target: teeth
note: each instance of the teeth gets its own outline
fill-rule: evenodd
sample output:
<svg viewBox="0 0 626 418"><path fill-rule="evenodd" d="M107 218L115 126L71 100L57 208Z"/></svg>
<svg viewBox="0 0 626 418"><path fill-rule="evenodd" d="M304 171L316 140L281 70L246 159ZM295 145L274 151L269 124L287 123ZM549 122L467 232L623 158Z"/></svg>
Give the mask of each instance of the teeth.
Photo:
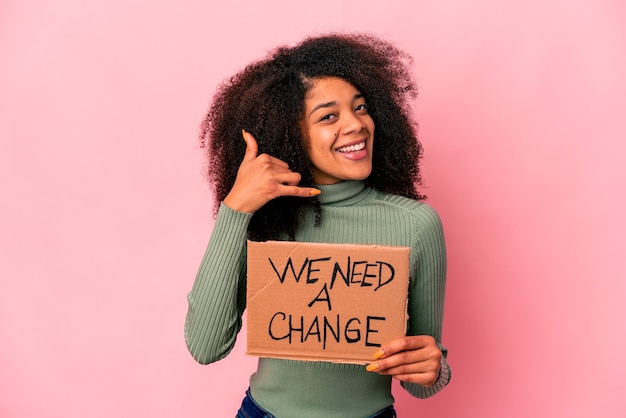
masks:
<svg viewBox="0 0 626 418"><path fill-rule="evenodd" d="M355 152L363 149L364 147L365 149L365 142L361 142L361 143L349 146L343 147L338 149L339 152Z"/></svg>

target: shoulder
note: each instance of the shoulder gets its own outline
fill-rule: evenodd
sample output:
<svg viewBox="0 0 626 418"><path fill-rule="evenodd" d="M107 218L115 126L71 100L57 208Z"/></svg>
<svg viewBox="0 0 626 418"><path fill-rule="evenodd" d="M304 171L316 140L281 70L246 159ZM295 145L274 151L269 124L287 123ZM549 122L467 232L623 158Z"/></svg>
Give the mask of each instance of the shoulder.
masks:
<svg viewBox="0 0 626 418"><path fill-rule="evenodd" d="M441 240L444 234L444 230L441 218L436 210L430 205L424 202L402 196L395 195L378 192L376 198L377 204L382 205L386 207L385 211L390 211L398 224L403 224L412 231L414 237L421 241L430 241L434 239Z"/></svg>
<svg viewBox="0 0 626 418"><path fill-rule="evenodd" d="M440 225L441 221L440 216L434 208L425 202L402 196L379 192L377 192L375 199L377 203L396 209L397 211L415 219L419 223Z"/></svg>

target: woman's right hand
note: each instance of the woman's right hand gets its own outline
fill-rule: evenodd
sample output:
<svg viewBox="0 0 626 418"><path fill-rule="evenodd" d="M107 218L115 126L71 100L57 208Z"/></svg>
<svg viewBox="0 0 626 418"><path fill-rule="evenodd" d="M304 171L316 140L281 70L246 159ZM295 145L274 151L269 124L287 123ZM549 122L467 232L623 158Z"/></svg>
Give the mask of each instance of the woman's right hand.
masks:
<svg viewBox="0 0 626 418"><path fill-rule="evenodd" d="M246 150L243 160L240 165L234 185L224 200L224 204L232 209L242 212L253 213L271 200L281 196L311 197L320 194L319 189L297 186L301 179L301 175L290 170L286 162L266 154L258 155L258 146L254 137L242 129L242 134L246 144Z"/></svg>

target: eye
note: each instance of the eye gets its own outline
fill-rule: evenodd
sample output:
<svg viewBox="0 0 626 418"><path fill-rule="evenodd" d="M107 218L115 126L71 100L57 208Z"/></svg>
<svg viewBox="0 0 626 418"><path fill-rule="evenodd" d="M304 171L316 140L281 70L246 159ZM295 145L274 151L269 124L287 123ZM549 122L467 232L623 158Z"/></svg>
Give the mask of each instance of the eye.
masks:
<svg viewBox="0 0 626 418"><path fill-rule="evenodd" d="M324 114L320 119L320 121L327 121L335 118L337 116L333 114Z"/></svg>
<svg viewBox="0 0 626 418"><path fill-rule="evenodd" d="M356 105L355 112L367 113L368 108L366 103L362 103L357 106Z"/></svg>

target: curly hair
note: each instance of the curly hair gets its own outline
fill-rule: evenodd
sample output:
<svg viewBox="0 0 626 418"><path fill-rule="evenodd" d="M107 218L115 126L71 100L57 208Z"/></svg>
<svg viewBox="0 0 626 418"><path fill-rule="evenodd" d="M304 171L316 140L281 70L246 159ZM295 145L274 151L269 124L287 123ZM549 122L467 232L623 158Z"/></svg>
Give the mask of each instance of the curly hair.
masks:
<svg viewBox="0 0 626 418"><path fill-rule="evenodd" d="M206 173L213 190L216 203L221 202L232 188L246 148L241 132L243 128L256 138L260 153L266 153L287 162L291 170L301 174L301 186L314 187L311 165L300 123L304 114L304 102L313 80L325 77L338 77L350 83L362 93L368 104L368 111L376 127L371 175L365 180L366 184L380 191L420 200L425 198L416 189L421 182L419 163L423 149L417 138L417 126L412 120L411 108L408 100L416 97L417 89L408 67L412 58L389 42L368 34L328 34L306 39L294 47L281 46L275 49L264 59L254 62L219 86L201 126L200 140L206 151ZM321 221L321 209L317 198L280 197L269 202L253 215L248 231L249 238L253 240L278 239L285 236L292 240L302 217L312 209L316 215L316 225Z"/></svg>

